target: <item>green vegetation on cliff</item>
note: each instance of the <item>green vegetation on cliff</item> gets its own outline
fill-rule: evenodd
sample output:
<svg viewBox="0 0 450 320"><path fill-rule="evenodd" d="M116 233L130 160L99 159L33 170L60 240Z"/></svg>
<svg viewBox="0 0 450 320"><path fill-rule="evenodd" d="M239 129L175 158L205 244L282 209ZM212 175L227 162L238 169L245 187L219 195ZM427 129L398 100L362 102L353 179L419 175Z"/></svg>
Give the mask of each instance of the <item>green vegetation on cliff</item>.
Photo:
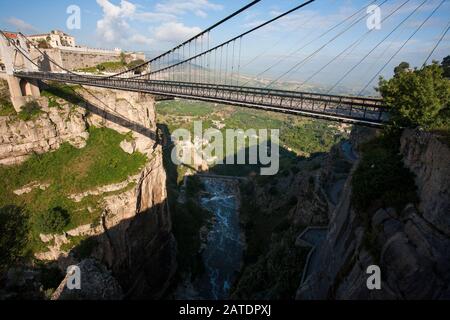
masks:
<svg viewBox="0 0 450 320"><path fill-rule="evenodd" d="M7 81L0 79L0 116L11 116L16 114L16 112L11 102L10 98L9 89Z"/></svg>
<svg viewBox="0 0 450 320"><path fill-rule="evenodd" d="M245 232L246 248L244 255L244 268L234 286L232 292L232 299L293 299L299 283L306 259L308 249L294 246L296 239L303 227L293 224L289 216L289 212L297 203L297 199L288 199L284 207L268 212L266 208L260 208L254 198L255 186L253 182L241 183L241 205L240 216L242 226ZM262 182L264 187L267 182Z"/></svg>
<svg viewBox="0 0 450 320"><path fill-rule="evenodd" d="M127 64L124 58L120 58L122 59L119 61L112 61L104 62L92 67L81 68L75 71L90 73L98 74L104 72L112 73L117 72L121 72L127 69L130 69L135 67L143 63L145 61L141 60L134 60Z"/></svg>
<svg viewBox="0 0 450 320"><path fill-rule="evenodd" d="M83 224L93 223L99 219L101 213L99 203L101 196L88 196L78 203L69 199L70 195L80 193L101 186L120 182L126 180L129 176L138 173L146 161L146 157L138 152L130 156L122 150L119 145L126 137L111 129L90 127L90 136L84 149L75 148L66 142L57 151L40 155L36 154L22 164L14 166L0 166L0 179L2 183L2 189L0 193L0 207L11 205L24 207L34 227L30 229L30 241L26 249L31 254L43 248L39 238L39 233L58 232L71 229ZM28 193L18 196L13 192L31 183L37 186ZM58 214L67 213L68 217L54 217Z"/></svg>
<svg viewBox="0 0 450 320"><path fill-rule="evenodd" d="M360 150L362 157L361 161L353 176L352 183L352 204L359 212L365 212L375 204L384 208L392 207L401 210L408 203L417 201L416 190L413 174L405 167L402 161L402 157L399 153L399 135L384 133L383 135L361 146Z"/></svg>
<svg viewBox="0 0 450 320"><path fill-rule="evenodd" d="M14 262L23 255L28 238L29 227L28 216L23 207L11 205L0 206L0 273L5 268Z"/></svg>

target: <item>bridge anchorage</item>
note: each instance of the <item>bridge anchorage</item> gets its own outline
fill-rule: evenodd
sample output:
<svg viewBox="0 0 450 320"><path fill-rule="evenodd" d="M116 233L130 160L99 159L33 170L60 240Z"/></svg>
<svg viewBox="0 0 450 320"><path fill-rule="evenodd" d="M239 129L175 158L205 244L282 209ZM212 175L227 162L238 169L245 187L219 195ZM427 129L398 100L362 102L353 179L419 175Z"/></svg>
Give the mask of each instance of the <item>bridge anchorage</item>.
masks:
<svg viewBox="0 0 450 320"><path fill-rule="evenodd" d="M130 69L115 74L105 75L94 75L68 70L54 61L19 32L19 42L0 30L2 48L8 48L10 56L21 56L21 63L11 60L8 75L19 85L13 86L21 96L39 93L32 90L38 81L54 81L64 83L146 93L158 96L173 97L246 107L365 126L382 127L389 122L389 112L381 99L362 96L362 92L375 80L399 52L445 2L441 0L434 9L403 44L373 76L357 96L331 94L330 91L337 86L416 13L425 4L426 0L413 7L409 15L406 5L410 0L401 1L389 7L383 17L382 23L403 12L407 15L380 41L350 69L342 74L337 82L325 93L306 92L299 89L331 64L352 52L373 30L367 31L329 61L306 78L297 88L287 90L279 89L284 84L279 82L285 76L296 72L320 52L357 25L365 22L369 14L366 9L369 4L376 4L380 7L386 4L388 0L374 0L363 6L338 23L269 66L264 66L264 70L250 80L243 72L242 48L251 34L287 16L312 4L316 0L304 1L291 9L219 44L213 44L211 33L222 25L261 1L255 0L216 23L193 37L158 56ZM288 70L268 84L261 81L261 87L251 83L287 59L293 57L318 39L329 39L317 49L296 63ZM33 47L40 55L37 59L31 59L28 50ZM63 70L54 73L50 70Z"/></svg>

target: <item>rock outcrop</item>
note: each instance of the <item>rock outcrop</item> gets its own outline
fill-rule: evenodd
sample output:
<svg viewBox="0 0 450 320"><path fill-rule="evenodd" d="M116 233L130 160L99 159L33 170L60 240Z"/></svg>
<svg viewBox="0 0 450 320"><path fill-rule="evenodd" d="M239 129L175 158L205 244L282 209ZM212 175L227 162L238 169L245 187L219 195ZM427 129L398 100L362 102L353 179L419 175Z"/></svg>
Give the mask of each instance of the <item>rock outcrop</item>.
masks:
<svg viewBox="0 0 450 320"><path fill-rule="evenodd" d="M156 134L156 118L154 106L155 101L152 96L147 94L127 92L115 90L88 87L78 92L89 102L85 104L86 109L90 112L88 119L89 124L98 127L108 127L120 133L125 134L132 132L132 141L126 141L121 145L125 152L131 153L135 151L151 156L157 139Z"/></svg>
<svg viewBox="0 0 450 320"><path fill-rule="evenodd" d="M404 156L404 163L416 176L416 183L419 190L420 204L417 209L413 204L407 205L400 213L392 208L379 208L371 217L372 230L377 231L371 243L380 250L374 254L367 242L367 232L359 214L351 207L351 177L347 180L341 200L332 214L327 238L317 250L318 257L314 265L310 267L313 271L300 287L297 294L297 299L450 299L450 246L448 208L449 199L448 194L450 151L448 146L444 144L434 135L418 131L406 130L401 139L401 151ZM378 265L381 270L381 290L369 290L366 283L369 276L366 272L369 265Z"/></svg>
<svg viewBox="0 0 450 320"><path fill-rule="evenodd" d="M77 148L83 148L86 144L86 140L90 137L87 131L86 112L84 108L64 106L63 108L49 108L32 121L25 121L9 117L0 117L0 165L7 165L18 164L26 160L31 154L36 153L40 154L56 150L60 147L62 143L67 142Z"/></svg>

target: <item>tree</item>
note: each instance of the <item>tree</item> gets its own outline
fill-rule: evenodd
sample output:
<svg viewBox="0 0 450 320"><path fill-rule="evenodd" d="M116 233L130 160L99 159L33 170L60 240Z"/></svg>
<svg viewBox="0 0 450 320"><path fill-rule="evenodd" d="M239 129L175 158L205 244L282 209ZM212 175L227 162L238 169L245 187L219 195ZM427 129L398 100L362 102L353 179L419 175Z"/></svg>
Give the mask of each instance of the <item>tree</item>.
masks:
<svg viewBox="0 0 450 320"><path fill-rule="evenodd" d="M409 63L405 62L401 62L396 68L395 66L394 73L396 75L397 75L406 71L410 68L410 67Z"/></svg>
<svg viewBox="0 0 450 320"><path fill-rule="evenodd" d="M123 52L121 52L120 55L120 61L122 65L126 65L126 54Z"/></svg>
<svg viewBox="0 0 450 320"><path fill-rule="evenodd" d="M28 235L28 216L23 208L11 205L0 208L0 269L7 267L13 263L23 255L25 246L26 246Z"/></svg>
<svg viewBox="0 0 450 320"><path fill-rule="evenodd" d="M37 102L33 100L26 103L21 108L21 110L19 114L20 119L25 120L23 121L28 121L32 119L41 113L41 107L38 102Z"/></svg>
<svg viewBox="0 0 450 320"><path fill-rule="evenodd" d="M425 66L420 69L409 72L401 72L389 80L385 80L381 76L378 89L382 96L386 105L389 109L392 123L397 126L414 127L421 126L425 128L430 128L441 122L447 122L450 97L450 80L443 78L443 70L438 64L434 63L431 65Z"/></svg>
<svg viewBox="0 0 450 320"><path fill-rule="evenodd" d="M130 62L127 67L130 69L137 67L143 64L145 61L141 59L137 59ZM145 66L144 66L137 68L135 71L136 74L140 74L145 70Z"/></svg>
<svg viewBox="0 0 450 320"><path fill-rule="evenodd" d="M442 62L443 73L444 77L449 78L450 78L450 55L446 57L445 57Z"/></svg>
<svg viewBox="0 0 450 320"><path fill-rule="evenodd" d="M45 49L50 49L50 45L49 44L46 40L42 39L40 40L38 40L38 48Z"/></svg>
<svg viewBox="0 0 450 320"><path fill-rule="evenodd" d="M68 212L64 209L60 207L58 207L42 212L36 215L34 223L36 228L38 232L47 233L45 234L54 233L61 233L67 225L69 223L70 219Z"/></svg>

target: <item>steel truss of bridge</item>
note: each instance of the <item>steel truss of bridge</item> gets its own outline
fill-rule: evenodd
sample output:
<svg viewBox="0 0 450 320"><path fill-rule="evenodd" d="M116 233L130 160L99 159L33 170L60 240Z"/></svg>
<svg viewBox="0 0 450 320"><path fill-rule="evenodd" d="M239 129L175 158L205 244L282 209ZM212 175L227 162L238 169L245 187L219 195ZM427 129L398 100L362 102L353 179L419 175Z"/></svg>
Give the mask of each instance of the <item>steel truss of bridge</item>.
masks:
<svg viewBox="0 0 450 320"><path fill-rule="evenodd" d="M184 82L120 78L104 78L96 76L79 75L67 73L41 72L29 72L19 71L14 73L15 77L52 81L121 90L145 93L225 104L247 107L329 120L352 124L375 127L380 127L387 123L389 118L388 113L381 100L373 98L357 97L335 95L250 87L243 87L228 85Z"/></svg>

